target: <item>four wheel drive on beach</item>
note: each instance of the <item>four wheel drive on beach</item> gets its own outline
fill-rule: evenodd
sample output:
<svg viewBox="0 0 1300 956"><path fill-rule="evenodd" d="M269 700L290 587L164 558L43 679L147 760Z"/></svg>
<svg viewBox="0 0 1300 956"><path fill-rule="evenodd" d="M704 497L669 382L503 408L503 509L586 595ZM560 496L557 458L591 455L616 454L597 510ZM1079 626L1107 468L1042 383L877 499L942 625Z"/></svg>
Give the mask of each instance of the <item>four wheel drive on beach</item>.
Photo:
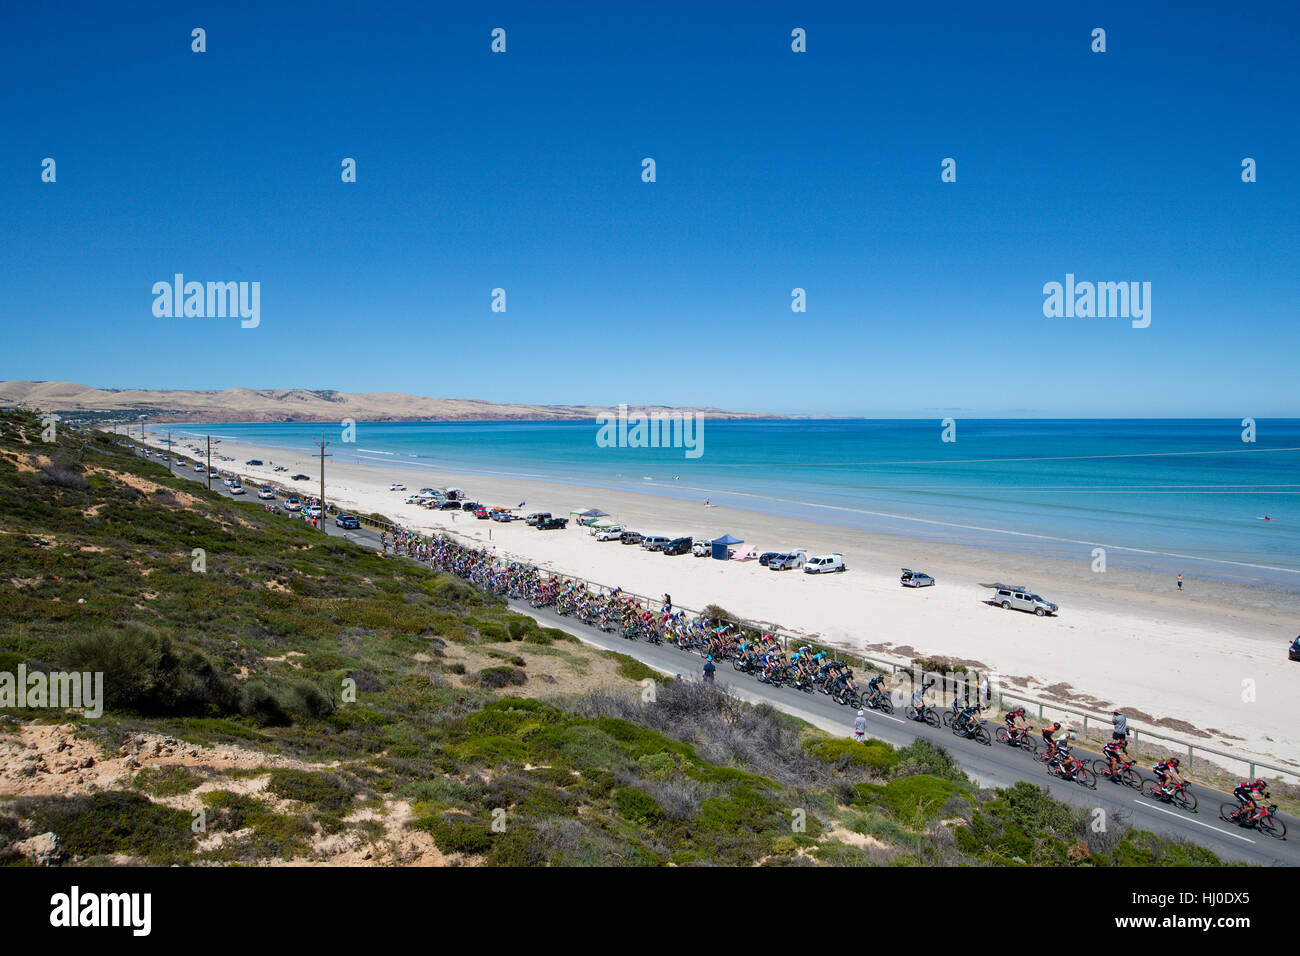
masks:
<svg viewBox="0 0 1300 956"><path fill-rule="evenodd" d="M536 523L537 530L545 530L562 529L566 527L568 518L555 518L548 516L543 520Z"/></svg>
<svg viewBox="0 0 1300 956"><path fill-rule="evenodd" d="M805 573L811 573L815 574L846 571L846 567L841 552L811 557L805 563L803 569Z"/></svg>
<svg viewBox="0 0 1300 956"><path fill-rule="evenodd" d="M538 512L534 512L526 516L525 519L526 524L535 526L544 520L548 520L552 517L550 513Z"/></svg>
<svg viewBox="0 0 1300 956"><path fill-rule="evenodd" d="M987 584L981 583L982 587L992 588L995 592L989 602L1005 609L1015 609L1033 613L1041 617L1055 614L1059 609L1058 605L1048 601L1020 586L1013 586L996 583Z"/></svg>
<svg viewBox="0 0 1300 956"><path fill-rule="evenodd" d="M917 588L921 587L932 586L936 583L934 578L926 573L904 568L901 572L900 582L903 587L908 587Z"/></svg>
<svg viewBox="0 0 1300 956"><path fill-rule="evenodd" d="M781 553L770 559L767 565L769 569L778 571L803 568L807 560L807 553L800 548L789 552Z"/></svg>

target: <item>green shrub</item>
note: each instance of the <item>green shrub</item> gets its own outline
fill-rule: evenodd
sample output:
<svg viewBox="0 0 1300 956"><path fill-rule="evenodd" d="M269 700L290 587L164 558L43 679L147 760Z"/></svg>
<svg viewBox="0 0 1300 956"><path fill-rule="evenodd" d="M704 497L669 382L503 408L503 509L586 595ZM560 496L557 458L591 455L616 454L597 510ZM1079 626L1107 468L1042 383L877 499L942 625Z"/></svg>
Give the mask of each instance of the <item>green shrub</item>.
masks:
<svg viewBox="0 0 1300 956"><path fill-rule="evenodd" d="M614 793L614 803L617 810L623 817L636 823L652 825L658 822L662 814L662 809L654 798L643 791L633 788L626 787L617 789Z"/></svg>
<svg viewBox="0 0 1300 956"><path fill-rule="evenodd" d="M353 795L337 774L317 773L293 769L274 769L266 789L280 798L311 804L325 811L340 813L350 808L353 803Z"/></svg>
<svg viewBox="0 0 1300 956"><path fill-rule="evenodd" d="M486 825L469 821L466 817L448 815L426 817L411 823L412 827L429 833L438 849L445 853L455 853L467 855L479 855L487 852L492 842L492 837Z"/></svg>
<svg viewBox="0 0 1300 956"><path fill-rule="evenodd" d="M195 789L202 782L202 778L181 766L160 766L142 769L136 775L132 783L134 787L154 796L161 797L177 796Z"/></svg>

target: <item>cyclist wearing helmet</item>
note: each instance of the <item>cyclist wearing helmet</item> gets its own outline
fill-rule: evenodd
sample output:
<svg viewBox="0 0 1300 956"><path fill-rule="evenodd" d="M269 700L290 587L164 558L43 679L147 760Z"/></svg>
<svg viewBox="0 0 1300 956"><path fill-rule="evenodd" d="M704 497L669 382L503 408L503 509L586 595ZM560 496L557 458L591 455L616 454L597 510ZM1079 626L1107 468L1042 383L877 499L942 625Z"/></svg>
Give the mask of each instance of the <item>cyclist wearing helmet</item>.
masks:
<svg viewBox="0 0 1300 956"><path fill-rule="evenodd" d="M1109 763L1109 769L1105 772L1112 778L1113 782L1118 782L1118 764L1127 756L1126 741L1121 738L1114 738L1103 746L1103 756L1107 758Z"/></svg>
<svg viewBox="0 0 1300 956"><path fill-rule="evenodd" d="M1053 735L1060 730L1061 725L1059 721L1055 721L1051 726L1042 728L1041 735L1046 747L1046 756L1051 757L1055 750L1055 745Z"/></svg>
<svg viewBox="0 0 1300 956"><path fill-rule="evenodd" d="M1018 732L1022 732L1026 729L1023 723L1026 713L1025 709L1021 705L1003 715L1004 720L1009 734L1013 736Z"/></svg>
<svg viewBox="0 0 1300 956"><path fill-rule="evenodd" d="M914 689L912 696L912 706L919 712L923 711L924 707L924 695L934 684L936 680L932 679L928 682L924 682L921 687Z"/></svg>
<svg viewBox="0 0 1300 956"><path fill-rule="evenodd" d="M1167 795L1172 795L1173 786L1182 785L1186 783L1179 773L1179 760L1175 758L1170 758L1154 764L1153 771L1162 790Z"/></svg>
<svg viewBox="0 0 1300 956"><path fill-rule="evenodd" d="M1238 784L1233 793L1244 813L1249 807L1249 812L1245 815L1250 818L1261 809L1256 797L1268 797L1267 783L1262 779L1256 779L1252 781L1244 781Z"/></svg>
<svg viewBox="0 0 1300 956"><path fill-rule="evenodd" d="M869 692L869 698L874 699L879 695L883 696L883 686L885 679L883 673L879 673L870 680L868 682L867 688Z"/></svg>
<svg viewBox="0 0 1300 956"><path fill-rule="evenodd" d="M1063 731L1055 738L1052 758L1059 769L1064 772L1068 760L1072 759L1071 744L1077 737L1074 731Z"/></svg>

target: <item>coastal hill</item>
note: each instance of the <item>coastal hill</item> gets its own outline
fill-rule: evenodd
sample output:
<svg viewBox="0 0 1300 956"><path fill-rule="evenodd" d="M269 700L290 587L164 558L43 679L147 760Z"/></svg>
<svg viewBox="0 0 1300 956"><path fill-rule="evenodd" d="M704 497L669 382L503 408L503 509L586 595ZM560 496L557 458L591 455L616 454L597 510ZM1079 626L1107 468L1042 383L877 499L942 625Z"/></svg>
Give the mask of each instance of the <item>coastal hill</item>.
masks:
<svg viewBox="0 0 1300 956"><path fill-rule="evenodd" d="M164 390L104 389L68 382L8 381L0 384L0 405L64 413L85 413L103 417L138 419L143 416L154 422L244 421L251 422L338 421L345 418L373 421L566 420L575 421L592 420L610 406L501 404L475 399L435 398L395 392L349 393L331 390L287 389ZM705 407L629 406L629 413L667 411L691 414L698 412L711 419L737 419L783 417Z"/></svg>

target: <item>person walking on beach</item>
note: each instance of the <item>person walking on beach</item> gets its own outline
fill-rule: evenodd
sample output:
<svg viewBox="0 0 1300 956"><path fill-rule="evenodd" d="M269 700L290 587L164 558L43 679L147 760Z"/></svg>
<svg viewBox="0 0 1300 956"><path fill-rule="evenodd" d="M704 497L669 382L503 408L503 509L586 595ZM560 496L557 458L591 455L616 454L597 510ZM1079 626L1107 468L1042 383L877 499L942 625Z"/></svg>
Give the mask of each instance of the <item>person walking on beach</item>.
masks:
<svg viewBox="0 0 1300 956"><path fill-rule="evenodd" d="M860 741L865 741L865 734L867 723L864 710L859 710L855 719L854 726L854 739Z"/></svg>
<svg viewBox="0 0 1300 956"><path fill-rule="evenodd" d="M1180 573L1177 577L1177 589L1182 592L1183 589L1183 577Z"/></svg>

